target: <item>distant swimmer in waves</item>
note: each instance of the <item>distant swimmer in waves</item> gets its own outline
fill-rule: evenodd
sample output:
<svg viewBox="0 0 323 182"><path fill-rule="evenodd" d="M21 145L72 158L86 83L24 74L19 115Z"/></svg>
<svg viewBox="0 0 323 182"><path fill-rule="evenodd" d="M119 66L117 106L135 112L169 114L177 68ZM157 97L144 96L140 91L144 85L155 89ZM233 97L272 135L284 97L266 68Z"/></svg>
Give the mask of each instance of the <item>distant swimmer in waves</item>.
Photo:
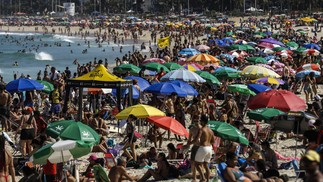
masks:
<svg viewBox="0 0 323 182"><path fill-rule="evenodd" d="M16 60L15 63L14 62L12 66L17 66L15 67L19 66L18 62Z"/></svg>

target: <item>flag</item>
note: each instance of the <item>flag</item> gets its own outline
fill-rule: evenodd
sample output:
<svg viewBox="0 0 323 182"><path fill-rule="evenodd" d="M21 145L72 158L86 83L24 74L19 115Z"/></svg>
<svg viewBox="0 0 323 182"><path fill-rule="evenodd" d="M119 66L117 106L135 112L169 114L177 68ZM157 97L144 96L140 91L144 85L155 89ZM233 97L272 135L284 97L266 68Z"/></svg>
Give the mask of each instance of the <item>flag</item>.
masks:
<svg viewBox="0 0 323 182"><path fill-rule="evenodd" d="M169 46L170 42L170 37L168 36L163 38L158 39L158 47L161 48L166 48L164 47Z"/></svg>

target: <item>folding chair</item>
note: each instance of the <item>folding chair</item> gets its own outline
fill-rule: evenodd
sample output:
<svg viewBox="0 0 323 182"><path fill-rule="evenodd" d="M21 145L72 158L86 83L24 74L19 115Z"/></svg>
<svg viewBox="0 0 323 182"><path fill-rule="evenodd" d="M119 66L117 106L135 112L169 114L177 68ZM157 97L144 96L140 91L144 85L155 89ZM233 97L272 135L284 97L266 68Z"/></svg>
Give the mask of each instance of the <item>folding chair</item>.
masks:
<svg viewBox="0 0 323 182"><path fill-rule="evenodd" d="M219 178L221 182L226 182L223 174L225 169L227 166L227 164L223 162L219 164L216 164L217 172L218 176L218 180Z"/></svg>
<svg viewBox="0 0 323 182"><path fill-rule="evenodd" d="M291 162L293 166L296 176L296 182L297 180L297 179L302 178L305 174L305 170L300 170L298 162L296 160L292 160Z"/></svg>
<svg viewBox="0 0 323 182"><path fill-rule="evenodd" d="M266 126L265 128L261 128L259 121L256 121L256 129L254 141L256 143L260 143L258 142L267 140L268 137L271 129L270 126L271 125Z"/></svg>
<svg viewBox="0 0 323 182"><path fill-rule="evenodd" d="M114 166L116 166L116 161L114 155L111 153L106 153L104 156L104 157L106 161L106 166L109 170L110 169Z"/></svg>

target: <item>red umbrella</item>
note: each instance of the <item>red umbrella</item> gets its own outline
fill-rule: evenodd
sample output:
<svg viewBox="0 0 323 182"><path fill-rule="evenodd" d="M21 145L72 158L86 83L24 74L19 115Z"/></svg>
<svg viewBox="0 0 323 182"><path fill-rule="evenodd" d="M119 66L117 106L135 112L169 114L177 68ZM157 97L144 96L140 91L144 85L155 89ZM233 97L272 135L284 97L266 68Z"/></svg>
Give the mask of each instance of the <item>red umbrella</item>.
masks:
<svg viewBox="0 0 323 182"><path fill-rule="evenodd" d="M266 42L260 42L258 45L258 47L267 48L271 49L274 48L274 45L270 43Z"/></svg>
<svg viewBox="0 0 323 182"><path fill-rule="evenodd" d="M172 117L162 116L152 116L147 118L147 121L163 129L172 131L175 134L188 137L189 135L188 131L186 129L183 125L173 118Z"/></svg>
<svg viewBox="0 0 323 182"><path fill-rule="evenodd" d="M254 97L248 101L248 106L250 109L267 108L265 107L278 109L285 112L294 111L303 111L306 109L306 105L305 101L291 92L286 90L272 90L264 92L258 94Z"/></svg>
<svg viewBox="0 0 323 182"><path fill-rule="evenodd" d="M143 64L152 63L150 62L155 62L160 64L164 64L166 61L162 59L158 58L152 58L145 60L141 63Z"/></svg>

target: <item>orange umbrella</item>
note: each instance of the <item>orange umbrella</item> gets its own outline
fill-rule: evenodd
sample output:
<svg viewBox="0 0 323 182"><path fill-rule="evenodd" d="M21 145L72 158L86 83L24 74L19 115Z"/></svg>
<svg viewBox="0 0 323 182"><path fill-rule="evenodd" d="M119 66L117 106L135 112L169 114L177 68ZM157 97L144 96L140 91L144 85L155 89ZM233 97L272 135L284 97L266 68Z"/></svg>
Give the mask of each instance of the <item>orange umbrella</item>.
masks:
<svg viewBox="0 0 323 182"><path fill-rule="evenodd" d="M179 122L173 118L172 117L164 116L152 116L147 118L147 121L163 129L168 130L174 133L175 134L182 136L184 136L188 137L189 135L189 134L185 127Z"/></svg>
<svg viewBox="0 0 323 182"><path fill-rule="evenodd" d="M186 61L189 62L199 62L203 64L211 63L218 64L220 63L220 60L215 57L211 55L205 54L199 54L195 55L191 57Z"/></svg>

